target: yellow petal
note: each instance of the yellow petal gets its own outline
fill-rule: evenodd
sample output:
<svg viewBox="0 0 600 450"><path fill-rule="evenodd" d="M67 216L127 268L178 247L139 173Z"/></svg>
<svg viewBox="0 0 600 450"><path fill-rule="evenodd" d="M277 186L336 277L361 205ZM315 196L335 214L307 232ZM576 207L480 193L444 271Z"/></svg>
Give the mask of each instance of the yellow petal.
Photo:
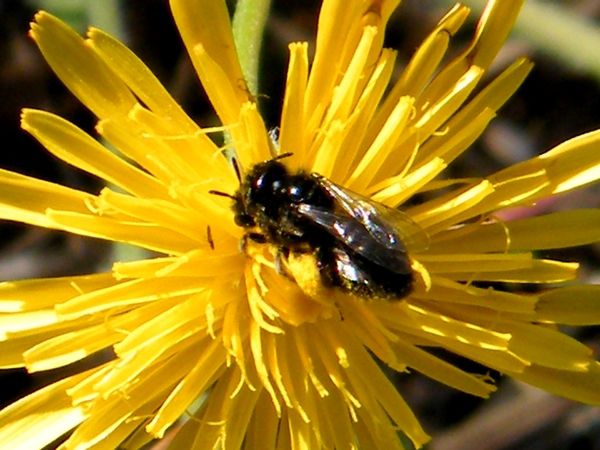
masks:
<svg viewBox="0 0 600 450"><path fill-rule="evenodd" d="M536 317L543 321L572 325L597 325L600 321L600 286L596 285L583 285L579 286L572 286L551 290L541 294L536 309Z"/></svg>
<svg viewBox="0 0 600 450"><path fill-rule="evenodd" d="M524 0L513 0L509 2L498 0L493 0L488 2L479 22L476 35L475 42L470 52L469 59L471 59L475 65L486 68L490 65L503 45L517 18Z"/></svg>
<svg viewBox="0 0 600 450"><path fill-rule="evenodd" d="M578 341L556 330L530 324L518 323L507 323L506 325L500 324L499 328L511 333L509 349L519 356L537 365L562 370L569 370L579 372L587 371L593 361L591 349Z"/></svg>
<svg viewBox="0 0 600 450"><path fill-rule="evenodd" d="M422 95L424 101L428 102L438 97L459 79L471 66L477 66L486 71L503 44L516 19L523 0L508 1L492 0L487 3L486 8L478 24L475 36L469 47L463 52L452 60L435 78L431 84Z"/></svg>
<svg viewBox="0 0 600 450"><path fill-rule="evenodd" d="M93 353L108 347L122 338L122 334L114 331L112 333L107 331L105 325L91 329L73 331L69 333L64 332L57 336L45 339L44 341L32 346L23 352L23 359L28 372L32 373L56 368L64 366L80 360Z"/></svg>
<svg viewBox="0 0 600 450"><path fill-rule="evenodd" d="M577 137L563 143L546 153L540 156L540 158L546 166L546 169L551 182L552 194L557 194L581 187L596 181L600 178L600 158L598 158L597 153L600 148L600 131L595 131Z"/></svg>
<svg viewBox="0 0 600 450"><path fill-rule="evenodd" d="M210 395L210 401L192 421L198 421L200 425L192 438L181 448L189 448L206 449L211 448L236 449L243 448L243 439L260 392L250 390L246 385L239 388L239 371L232 367L220 377Z"/></svg>
<svg viewBox="0 0 600 450"><path fill-rule="evenodd" d="M2 341L0 341L0 368L7 369L25 367L25 362L23 356L24 352L41 342L63 333L68 327L57 328L59 329L37 331L33 334L18 337L12 336L4 336Z"/></svg>
<svg viewBox="0 0 600 450"><path fill-rule="evenodd" d="M113 265L113 271L116 276L124 278L180 277L198 277L229 276L233 277L242 273L246 261L244 255L238 251L230 253L214 254L201 250L193 250L181 256L170 258L156 258L148 260L141 260L130 262L118 262Z"/></svg>
<svg viewBox="0 0 600 450"><path fill-rule="evenodd" d="M439 22L436 27L423 42L412 57L409 63L400 76L389 95L383 108L382 112L385 111L388 102L396 101L402 95L418 96L434 74L447 50L450 39L460 28L463 24L468 16L470 10L464 5L456 4Z"/></svg>
<svg viewBox="0 0 600 450"><path fill-rule="evenodd" d="M347 133L337 153L338 157L331 172L332 180L347 186L346 180L351 173L356 163L357 158L373 143L373 139L381 132L381 126L375 124L373 119L379 108L394 71L397 52L384 48L353 110L346 121Z"/></svg>
<svg viewBox="0 0 600 450"><path fill-rule="evenodd" d="M83 373L75 376L63 379L37 391L3 409L0 413L0 447L8 449L27 450L43 448L82 422L85 418L84 411L80 408L72 406L70 398L65 391L89 374Z"/></svg>
<svg viewBox="0 0 600 450"><path fill-rule="evenodd" d="M425 344L428 346L433 345L440 346L451 352L462 356L477 362L485 366L492 368L501 372L521 373L526 368L530 366L529 362L510 351L498 349L493 349L465 344L457 341L450 341L436 338Z"/></svg>
<svg viewBox="0 0 600 450"><path fill-rule="evenodd" d="M548 214L541 216L509 221L480 224L470 224L438 234L432 240L428 250L434 253L459 253L467 251L480 252L524 251L531 250L564 248L588 244L600 241L600 209L578 209Z"/></svg>
<svg viewBox="0 0 600 450"><path fill-rule="evenodd" d="M401 147L406 143L413 141L418 145L425 141L436 132L440 132L439 127L455 114L466 100L480 79L483 74L483 70L476 66L471 66L454 84L450 85L446 91L440 92L439 96L424 105L415 104L410 132L404 133L397 145ZM381 156L380 168L373 178L374 183L378 183L387 177L392 176L403 169L403 163L408 159L406 154L401 154L400 167L397 163L398 153L389 151L386 156ZM389 150L398 150L390 146ZM414 147L409 144L409 148Z"/></svg>
<svg viewBox="0 0 600 450"><path fill-rule="evenodd" d="M371 70L374 68L365 66L370 63L369 58L378 30L374 27L365 27L362 31L361 37L353 53L352 57L342 78L335 88L325 116L323 120L322 126L327 127L329 122L333 120L345 120L352 111L360 92L359 87L363 86L365 74L365 70Z"/></svg>
<svg viewBox="0 0 600 450"><path fill-rule="evenodd" d="M505 103L521 84L532 68L533 64L524 57L516 61L491 82L468 103L459 110L444 125L444 132L432 136L422 145L414 165L419 165L433 157L442 157L447 163L451 162L472 144L477 137L482 133L489 122L495 116L495 112ZM460 140L462 145L450 145L450 141Z"/></svg>
<svg viewBox="0 0 600 450"><path fill-rule="evenodd" d="M504 180L499 181L494 175L488 177L488 181L492 182L494 191L487 197L486 201L476 205L464 214L462 220L466 220L477 216L486 214L507 207L524 203L531 203L532 199L542 197L549 185L547 173L544 169L534 170L529 171Z"/></svg>
<svg viewBox="0 0 600 450"><path fill-rule="evenodd" d="M183 326L176 329L171 329L155 337L147 335L149 341L132 352L119 355L118 362L112 370L94 384L94 391L100 394L103 399L111 400L115 393L129 390L141 377L150 372L154 372L156 368L170 363L182 354L193 356L198 359L201 349L205 347L209 339L202 339L197 335L190 338L190 326ZM189 371L193 366L194 361L186 361L186 365ZM160 344L160 338L165 338L167 342Z"/></svg>
<svg viewBox="0 0 600 450"><path fill-rule="evenodd" d="M119 356L136 357L138 352L142 349L147 350L152 347L158 347L170 352L173 351L168 344L180 344L180 336L191 337L192 341L203 340L207 342L213 341L205 332L207 326L203 312L205 306L210 297L210 291L204 290L177 299L173 297L166 302L170 307L160 314L156 315L130 333L114 347L115 351ZM158 327L162 322L164 326Z"/></svg>
<svg viewBox="0 0 600 450"><path fill-rule="evenodd" d="M100 211L110 211L109 215L115 211L126 215L134 221L147 222L171 230L192 240L197 240L200 247L209 248L206 237L197 231L206 229L206 216L202 217L200 213L189 209L170 201L159 199L152 199L140 198L115 192L108 188L104 188L101 193L97 202Z"/></svg>
<svg viewBox="0 0 600 450"><path fill-rule="evenodd" d="M488 397L490 393L496 390L492 384L487 383L480 378L465 372L424 350L416 346L410 345L402 340L399 340L393 344L401 358L410 367L433 379L464 392L486 398Z"/></svg>
<svg viewBox="0 0 600 450"><path fill-rule="evenodd" d="M214 108L224 124L231 124L237 122L237 112L243 103L249 100L249 93L244 83L244 79L237 56L236 49L231 31L231 25L226 4L223 0L199 0L192 2L185 0L171 0L170 3L173 16L193 64ZM221 95L218 91L228 91L226 96ZM207 69L206 65L210 63L211 69Z"/></svg>
<svg viewBox="0 0 600 450"><path fill-rule="evenodd" d="M45 213L48 208L55 208L85 213L89 213L88 202L94 197L87 193L35 178L0 169L0 217L33 225L52 228L54 224L48 218Z"/></svg>
<svg viewBox="0 0 600 450"><path fill-rule="evenodd" d="M179 352L167 361L152 367L149 371L127 390L126 395L113 395L106 399L97 399L93 404L92 409L87 411L90 416L74 431L67 444L73 448L88 448L99 443L107 436L123 424L140 408L149 403L160 401L178 380L188 372L199 355L199 349L194 348Z"/></svg>
<svg viewBox="0 0 600 450"><path fill-rule="evenodd" d="M348 345L345 347L348 354L348 366L346 370L350 383L358 393L358 397L361 402L370 413L376 412L379 408L371 407L374 401L378 402L392 420L412 441L418 448L430 439L420 425L413 413L392 384L385 376L374 360L362 346ZM333 333L328 328L325 332L325 337L330 339L330 344L334 348L341 348L336 342L339 333ZM386 421L381 419L384 425Z"/></svg>
<svg viewBox="0 0 600 450"><path fill-rule="evenodd" d="M458 113L445 124L445 128L443 132L432 136L420 147L415 166L420 168L421 164L420 156L426 156L426 160L430 160L431 157L436 158L442 158L445 163L449 164L471 146L487 127L491 120L496 117L495 111L489 108L485 108L472 116L467 121L457 120L463 115Z"/></svg>
<svg viewBox="0 0 600 450"><path fill-rule="evenodd" d="M173 231L152 223L146 223L132 220L128 221L108 218L90 214L84 214L62 211L48 210L47 214L50 221L50 226L81 235L128 243L167 254L176 254L185 252L196 246L195 242Z"/></svg>
<svg viewBox="0 0 600 450"><path fill-rule="evenodd" d="M535 365L528 368L521 373L508 373L513 377L520 380L549 392L580 402L597 406L600 406L600 363L594 362L586 372L579 372L560 370Z"/></svg>
<svg viewBox="0 0 600 450"><path fill-rule="evenodd" d="M450 38L461 27L468 15L468 7L461 5L455 5L451 11L439 22L437 26L419 47L378 109L369 125L369 131L365 142L372 142L376 133L377 134L401 97L405 96L417 98L423 89L430 81L432 75L437 68L447 49Z"/></svg>
<svg viewBox="0 0 600 450"><path fill-rule="evenodd" d="M440 309L458 319L477 324L479 326L505 333L510 334L509 351L531 364L563 370L567 370L580 372L587 371L590 365L594 361L591 349L573 338L562 333L555 329L523 321L521 316L514 316L515 320L507 315L488 310L484 310L477 308L453 308L443 305Z"/></svg>
<svg viewBox="0 0 600 450"><path fill-rule="evenodd" d="M90 46L103 60L147 107L155 113L171 121L176 126L180 127L182 134L192 134L198 130L197 126L181 107L171 96L152 72L136 55L121 42L99 29L91 28L88 33L89 38L87 42Z"/></svg>
<svg viewBox="0 0 600 450"><path fill-rule="evenodd" d="M152 139L150 136L146 139L140 139L139 135L131 128L135 128L126 120L120 120L104 119L99 122L96 128L97 132L110 144L123 155L136 163L162 182L167 184L176 177L171 159L164 161L156 157L158 153L167 153L164 149L166 146L163 141L155 142L159 139Z"/></svg>
<svg viewBox="0 0 600 450"><path fill-rule="evenodd" d="M31 372L51 369L69 364L79 360L95 352L108 347L120 341L129 333L170 307L168 302L156 302L124 313L112 316L105 316L88 325L84 323L71 331L66 329L60 334L54 337L48 337L36 345L31 347L24 352L23 356L27 369Z"/></svg>
<svg viewBox="0 0 600 450"><path fill-rule="evenodd" d="M255 407L254 416L249 427L247 446L249 448L259 448L263 446L266 448L276 448L277 437L279 425L278 417L268 396L263 392L260 396Z"/></svg>
<svg viewBox="0 0 600 450"><path fill-rule="evenodd" d="M443 273L448 274L458 272L460 273L471 272L475 280L481 273L517 270L531 267L534 261L531 253L522 253L520 254L467 254L435 255L422 255L417 259L426 266L427 270L433 274Z"/></svg>
<svg viewBox="0 0 600 450"><path fill-rule="evenodd" d="M308 75L308 47L307 43L293 43L289 45L290 57L287 75L284 100L281 115L280 144L282 153L291 152L295 153L291 158L297 159L302 156L297 153L301 153L305 149L304 122L304 106L306 86Z"/></svg>
<svg viewBox="0 0 600 450"><path fill-rule="evenodd" d="M77 33L55 17L45 12L41 12L35 15L35 21L31 25L31 35L38 45L47 62L71 92L97 116L102 118L126 114L137 102L135 98L127 87L104 61L102 61Z"/></svg>
<svg viewBox="0 0 600 450"><path fill-rule="evenodd" d="M599 179L600 175L600 131L594 131L564 142L553 149L535 158L522 162L500 171L490 177L490 181L496 185L500 185L514 179L525 177L535 173L543 172L547 180L544 188L518 200L530 202L538 198L556 194L584 186Z"/></svg>
<svg viewBox="0 0 600 450"><path fill-rule="evenodd" d="M56 323L57 319L56 313L53 310L50 309L46 310L41 310L16 314L0 314L0 340L6 339L8 334L26 329L41 327L49 324Z"/></svg>
<svg viewBox="0 0 600 450"><path fill-rule="evenodd" d="M317 139L321 133L323 118L341 80L348 69L351 61L355 55L365 28L370 26L377 31L367 50L367 59L364 65L368 72L361 74L361 80L346 80L352 84L358 82L359 92L363 89L370 76L370 72L376 65L376 61L381 52L385 25L398 0L357 2L350 3L338 0L323 2L319 18L319 32L317 36L315 55L307 86L305 108L306 114L305 131L306 141L310 142ZM342 34L345 39L338 39ZM335 120L334 116L329 120Z"/></svg>
<svg viewBox="0 0 600 450"><path fill-rule="evenodd" d="M161 398L156 398L150 400L136 409L126 421L122 423L111 432L103 436L102 441L92 447L95 450L112 450L117 448L124 450L140 449L147 445L153 440L153 436L145 432L143 425L148 422L148 417L152 416L160 405ZM66 450L61 447L59 450Z"/></svg>
<svg viewBox="0 0 600 450"><path fill-rule="evenodd" d="M318 30L315 54L307 86L305 110L313 115L312 126L307 131L311 140L313 134L312 129L318 127L326 108L333 94L333 87L341 73L345 70L352 53L343 51L344 47L355 48L361 35L360 18L362 11L358 2L349 3L337 0L323 3L319 18ZM338 39L342 35L346 38Z"/></svg>
<svg viewBox="0 0 600 450"><path fill-rule="evenodd" d="M151 278L147 280L136 280L123 282L110 287L79 295L65 302L56 304L56 309L59 314L65 317L71 316L76 317L90 314L121 306L133 305L188 295L204 290L202 283L195 279L182 277L168 280Z"/></svg>
<svg viewBox="0 0 600 450"><path fill-rule="evenodd" d="M200 358L196 361L196 365L190 370L171 392L154 417L147 426L146 430L155 436L161 438L168 427L174 423L178 418L184 414L190 403L190 400L195 399L209 388L209 383L213 381L219 369L224 367L225 360L224 349L219 341L213 340L203 351Z"/></svg>
<svg viewBox="0 0 600 450"><path fill-rule="evenodd" d="M408 122L412 115L414 99L407 97L401 98L383 126L381 130L356 166L346 185L353 190L360 191L370 184L375 175L381 168L392 153L393 153L397 159L398 155L394 151L397 143L402 136ZM402 155L404 160L408 159L408 155Z"/></svg>
<svg viewBox="0 0 600 450"><path fill-rule="evenodd" d="M244 441L248 424L253 413L255 404L258 397L258 392L250 389L246 386L242 386L239 392L235 392L237 385L233 384L228 397L233 398L229 407L227 416L223 417L223 422L227 423L228 427L225 436L224 443L226 448L228 447L234 449L242 448Z"/></svg>
<svg viewBox="0 0 600 450"><path fill-rule="evenodd" d="M447 166L441 158L435 158L415 170L411 170L408 174L401 174L395 177L390 178L369 189L375 192L371 197L373 201L379 202L391 207L396 207L416 193L421 187L425 186L447 167Z"/></svg>
<svg viewBox="0 0 600 450"><path fill-rule="evenodd" d="M402 304L395 305L391 310L389 306L374 305L371 307L377 311L377 315L383 323L396 332L413 334L413 335L438 342L444 346L450 346L455 342L478 348L505 351L507 348L510 335L493 331L443 315L414 304Z"/></svg>
<svg viewBox="0 0 600 450"><path fill-rule="evenodd" d="M480 67L476 66L471 66L450 88L447 92L441 93L437 99L438 100L422 111L420 109L417 114L415 127L417 128L420 142L424 141L431 135L445 122L456 113L469 96L484 73Z"/></svg>
<svg viewBox="0 0 600 450"><path fill-rule="evenodd" d="M434 231L442 230L456 222L461 220L462 217L470 212L472 208L484 203L486 198L494 193L494 189L488 180L483 180L466 188L460 188L447 194L442 195L437 198L406 210L407 214L416 222L420 225L432 236Z"/></svg>
<svg viewBox="0 0 600 450"><path fill-rule="evenodd" d="M488 271L483 270L475 272L471 271L461 271L460 268L456 269L447 268L438 273L450 279L470 282L475 280L482 281L498 281L520 283L557 283L572 280L576 278L579 264L562 262L551 260L540 260L532 259L528 267L523 266L519 268L511 269L507 266L505 270L500 268L496 271L492 268Z"/></svg>
<svg viewBox="0 0 600 450"><path fill-rule="evenodd" d="M121 137L126 139L125 144L128 151L123 153L129 156L135 161L141 156L140 163L146 162L159 167L165 172L171 174L168 179L169 183L185 181L196 183L200 180L217 178L222 177L229 181L233 178L233 174L225 159L221 154L221 150L208 136L208 130L199 129L195 132L183 134L180 128L170 120L151 111L137 104L129 113L127 117L116 120L107 119L100 122L99 129L103 132L107 122L114 122L113 126L121 132ZM224 130L218 126L219 131Z"/></svg>
<svg viewBox="0 0 600 450"><path fill-rule="evenodd" d="M441 277L436 276L432 278L432 287L427 291L416 290L412 295L417 298L428 299L437 302L446 302L451 304L464 305L469 305L483 308L487 308L495 311L510 312L529 315L533 316L536 309L537 297L532 295L524 295L500 291L493 289L488 289L480 288L455 282Z"/></svg>
<svg viewBox="0 0 600 450"><path fill-rule="evenodd" d="M110 286L116 283L111 273L68 277L47 278L0 282L0 312L8 312L31 311L43 309L81 294Z"/></svg>
<svg viewBox="0 0 600 450"><path fill-rule="evenodd" d="M337 120L329 125L328 132L325 136L322 142L319 143L318 148L311 166L311 170L324 176L330 178L335 169L336 161L348 129L346 123Z"/></svg>
<svg viewBox="0 0 600 450"><path fill-rule="evenodd" d="M222 123L226 126L231 125L234 131L239 118L239 112L243 104L247 102L248 93L243 83L243 78L236 79L235 83L229 78L230 74L223 67L219 65L219 59L214 54L210 54L200 43L190 50L193 55L193 59L197 61L196 69L202 82L205 90ZM183 1L179 3L187 3Z"/></svg>
<svg viewBox="0 0 600 450"><path fill-rule="evenodd" d="M282 346L283 339L278 336L271 334L265 334L265 340L263 344L266 350L265 355L265 363L272 378L283 401L288 408L295 408L297 403L293 390L293 384L285 382L283 373L286 373L286 360L281 358L281 354L284 344ZM305 419L308 419L304 410L300 406L299 413L303 415Z"/></svg>
<svg viewBox="0 0 600 450"><path fill-rule="evenodd" d="M239 121L237 125L231 129L230 134L231 134L236 156L242 168L248 169L257 162L268 160L274 156L271 147L267 132L262 118L258 112L256 104L248 102L243 104L239 112Z"/></svg>
<svg viewBox="0 0 600 450"><path fill-rule="evenodd" d="M22 127L34 136L51 152L68 163L89 172L134 194L141 197L156 198L167 197L166 188L154 178L144 172L122 160L84 132L69 122L55 115L42 111L25 109L22 115Z"/></svg>

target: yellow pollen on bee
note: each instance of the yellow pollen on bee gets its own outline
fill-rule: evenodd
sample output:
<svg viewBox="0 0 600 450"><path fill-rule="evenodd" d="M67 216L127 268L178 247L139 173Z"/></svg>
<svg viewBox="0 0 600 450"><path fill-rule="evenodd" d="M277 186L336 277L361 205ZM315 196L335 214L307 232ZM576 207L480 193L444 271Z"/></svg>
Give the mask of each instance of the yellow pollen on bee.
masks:
<svg viewBox="0 0 600 450"><path fill-rule="evenodd" d="M324 305L331 306L330 300L331 298L331 290L324 286L322 283L316 258L314 253L292 253L282 261L285 269L294 279L296 283L304 293L312 299Z"/></svg>

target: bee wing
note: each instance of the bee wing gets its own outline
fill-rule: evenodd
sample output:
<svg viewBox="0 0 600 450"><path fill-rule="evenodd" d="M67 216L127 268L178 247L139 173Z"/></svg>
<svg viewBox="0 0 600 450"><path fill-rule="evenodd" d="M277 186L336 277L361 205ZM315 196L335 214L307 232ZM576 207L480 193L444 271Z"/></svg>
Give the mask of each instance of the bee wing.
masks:
<svg viewBox="0 0 600 450"><path fill-rule="evenodd" d="M348 248L366 259L395 273L406 274L411 272L410 264L407 257L405 246L401 240L379 239L368 230L363 223L352 216L344 215L328 209L308 204L299 204L296 211L304 217L319 225Z"/></svg>
<svg viewBox="0 0 600 450"><path fill-rule="evenodd" d="M351 255L350 255L342 248L334 246L331 251L335 266L337 272L341 278L355 284L367 286L372 283L372 281L366 272L356 266Z"/></svg>
<svg viewBox="0 0 600 450"><path fill-rule="evenodd" d="M389 248L394 248L399 241L406 247L413 251L423 251L429 247L429 237L425 231L407 215L401 211L371 200L337 185L326 178L316 175L317 180L322 187L336 200L338 205L350 216L354 218L363 225L374 238Z"/></svg>

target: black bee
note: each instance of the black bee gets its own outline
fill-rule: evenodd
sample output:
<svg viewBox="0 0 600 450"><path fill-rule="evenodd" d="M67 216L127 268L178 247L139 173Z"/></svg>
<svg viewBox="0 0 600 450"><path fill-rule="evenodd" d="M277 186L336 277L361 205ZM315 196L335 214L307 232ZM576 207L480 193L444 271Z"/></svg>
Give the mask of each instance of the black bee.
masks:
<svg viewBox="0 0 600 450"><path fill-rule="evenodd" d="M214 191L212 193L232 198L236 224L248 230L244 238L259 243L271 243L279 248L279 258L287 258L292 254L310 253L314 254L323 286L338 288L364 298L400 299L408 295L412 290L414 278L407 252L406 241L411 235L423 234L416 224L399 211L374 202L342 188L319 174L302 172L290 173L279 160L290 154L283 154L274 159L255 165L241 181L239 189L234 196Z"/></svg>

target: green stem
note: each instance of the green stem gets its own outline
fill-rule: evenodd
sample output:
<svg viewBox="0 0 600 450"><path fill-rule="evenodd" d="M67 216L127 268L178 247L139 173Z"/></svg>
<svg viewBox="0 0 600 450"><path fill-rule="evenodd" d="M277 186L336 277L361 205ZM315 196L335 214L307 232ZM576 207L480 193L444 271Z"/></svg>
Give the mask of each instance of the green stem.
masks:
<svg viewBox="0 0 600 450"><path fill-rule="evenodd" d="M233 19L233 34L242 69L249 90L255 97L258 91L258 74L260 58L261 45L265 27L270 7L271 0L238 0Z"/></svg>

